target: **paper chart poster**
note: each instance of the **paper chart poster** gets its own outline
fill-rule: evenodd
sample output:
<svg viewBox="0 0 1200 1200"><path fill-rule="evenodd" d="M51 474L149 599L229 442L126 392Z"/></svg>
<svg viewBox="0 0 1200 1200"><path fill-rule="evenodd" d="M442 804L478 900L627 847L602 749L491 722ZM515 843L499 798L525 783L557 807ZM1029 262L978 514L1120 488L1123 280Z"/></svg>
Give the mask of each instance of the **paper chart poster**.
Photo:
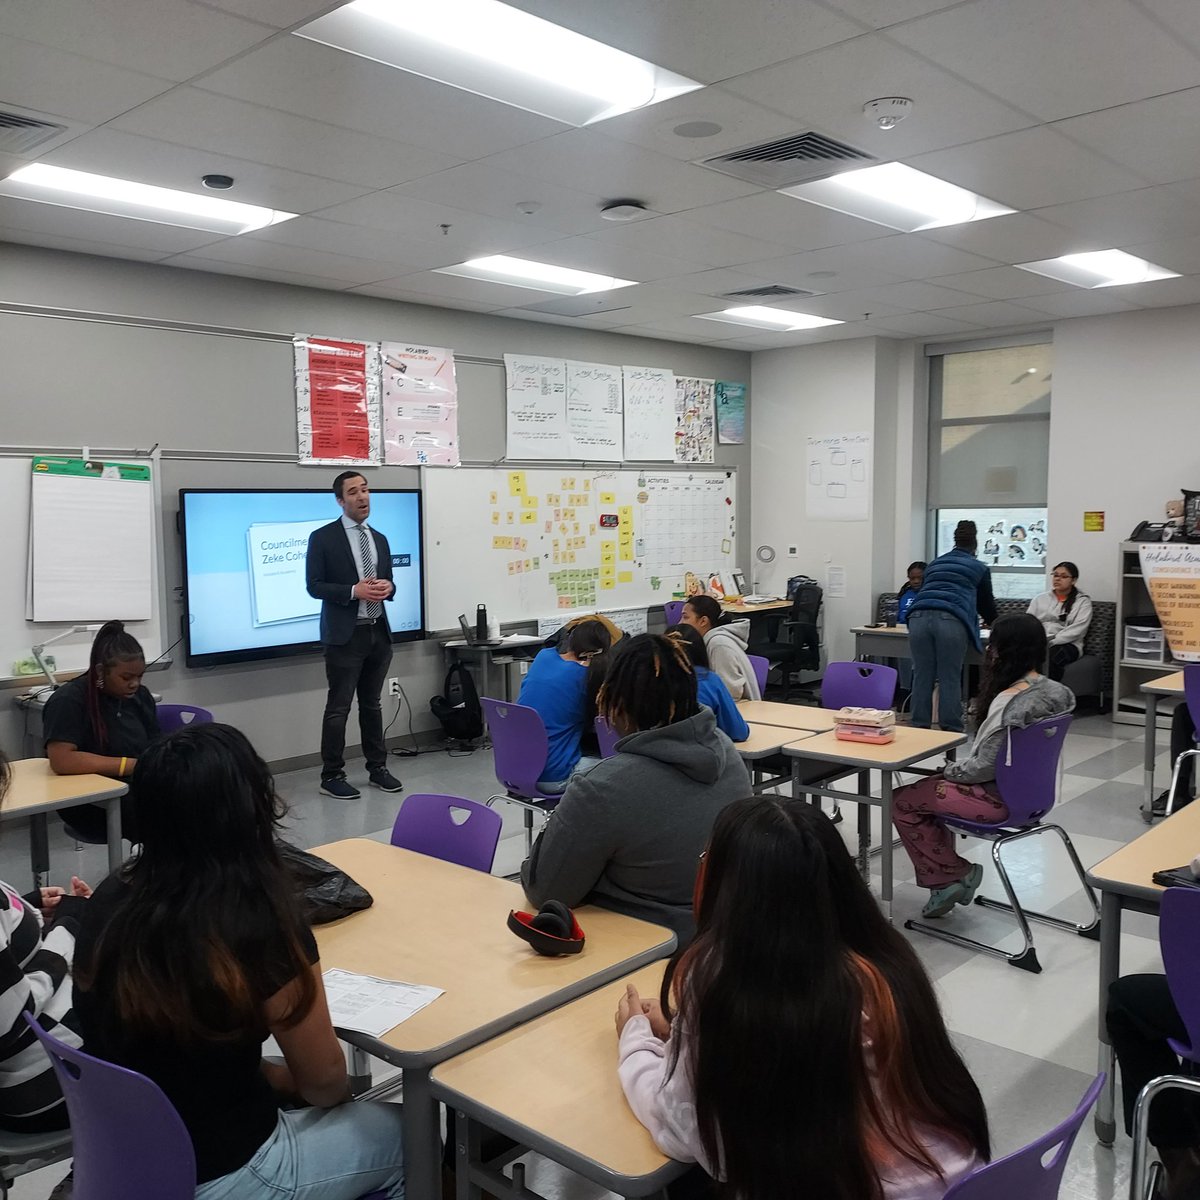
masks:
<svg viewBox="0 0 1200 1200"><path fill-rule="evenodd" d="M807 442L805 494L807 518L840 521L867 520L870 509L870 483L872 476L872 435L867 432L837 435L809 436Z"/></svg>
<svg viewBox="0 0 1200 1200"><path fill-rule="evenodd" d="M571 441L567 420L566 395L566 363L562 360L505 354L504 358L506 371L506 456L511 459L565 459L571 457Z"/></svg>
<svg viewBox="0 0 1200 1200"><path fill-rule="evenodd" d="M293 338L299 462L333 465L375 465L381 460L379 362L376 344L298 335Z"/></svg>
<svg viewBox="0 0 1200 1200"><path fill-rule="evenodd" d="M1200 662L1200 545L1184 544L1144 544L1139 547L1141 569L1172 656L1176 659L1187 662Z"/></svg>
<svg viewBox="0 0 1200 1200"><path fill-rule="evenodd" d="M571 443L570 457L588 460L620 462L622 454L622 377L620 368L603 364L568 361L566 365L566 398L567 420Z"/></svg>
<svg viewBox="0 0 1200 1200"><path fill-rule="evenodd" d="M675 453L675 401L676 381L672 370L651 367L624 366L622 370L624 389L624 458L629 461L661 460L673 461Z"/></svg>
<svg viewBox="0 0 1200 1200"><path fill-rule="evenodd" d="M746 385L741 383L718 381L715 386L715 400L717 419L718 441L723 444L745 444L745 434Z"/></svg>
<svg viewBox="0 0 1200 1200"><path fill-rule="evenodd" d="M390 465L459 466L458 406L453 352L449 349L385 342L380 345L381 364L384 462Z"/></svg>
<svg viewBox="0 0 1200 1200"><path fill-rule="evenodd" d="M714 463L715 457L714 380L687 377L676 377L675 406L675 433L674 460L679 463Z"/></svg>

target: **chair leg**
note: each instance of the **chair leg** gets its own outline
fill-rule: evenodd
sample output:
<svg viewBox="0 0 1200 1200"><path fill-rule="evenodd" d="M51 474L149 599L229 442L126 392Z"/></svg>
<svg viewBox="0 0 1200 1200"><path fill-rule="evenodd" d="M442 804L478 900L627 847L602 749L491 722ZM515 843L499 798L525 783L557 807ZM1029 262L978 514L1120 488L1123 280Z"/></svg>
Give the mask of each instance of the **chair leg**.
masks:
<svg viewBox="0 0 1200 1200"><path fill-rule="evenodd" d="M525 807L524 812L524 829L526 856L528 857L532 853L533 837L533 813L531 809Z"/></svg>
<svg viewBox="0 0 1200 1200"><path fill-rule="evenodd" d="M1178 781L1183 761L1186 757L1200 756L1200 748L1183 751L1175 761L1172 773L1172 778L1164 814L1169 817L1174 812Z"/></svg>

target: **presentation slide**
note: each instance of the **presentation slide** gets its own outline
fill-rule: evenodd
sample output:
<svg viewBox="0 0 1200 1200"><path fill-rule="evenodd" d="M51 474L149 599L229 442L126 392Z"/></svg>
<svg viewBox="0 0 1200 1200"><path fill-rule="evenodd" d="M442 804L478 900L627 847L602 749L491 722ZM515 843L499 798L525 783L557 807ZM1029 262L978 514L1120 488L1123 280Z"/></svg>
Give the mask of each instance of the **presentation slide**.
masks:
<svg viewBox="0 0 1200 1200"><path fill-rule="evenodd" d="M308 539L313 530L341 517L341 510L330 491L220 491L182 490L180 496L184 549L187 660L189 667L254 660L310 650L319 640L320 602L308 595L305 582ZM388 539L396 592L385 606L394 641L422 637L424 627L420 495L416 490L373 491L369 525Z"/></svg>

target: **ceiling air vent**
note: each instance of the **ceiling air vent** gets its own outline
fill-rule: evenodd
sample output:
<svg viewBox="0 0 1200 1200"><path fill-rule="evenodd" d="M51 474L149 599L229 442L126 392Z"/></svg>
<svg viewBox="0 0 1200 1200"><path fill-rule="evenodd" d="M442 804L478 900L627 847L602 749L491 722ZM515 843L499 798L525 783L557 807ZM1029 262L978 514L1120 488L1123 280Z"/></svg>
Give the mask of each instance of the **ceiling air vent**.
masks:
<svg viewBox="0 0 1200 1200"><path fill-rule="evenodd" d="M763 286L739 290L720 294L720 298L727 299L772 299L788 297L811 297L823 294L817 291L801 289L782 285L772 285Z"/></svg>
<svg viewBox="0 0 1200 1200"><path fill-rule="evenodd" d="M828 176L838 171L879 161L874 156L812 130L779 140L741 149L712 158L698 161L700 165L731 175L766 188L779 189Z"/></svg>
<svg viewBox="0 0 1200 1200"><path fill-rule="evenodd" d="M23 154L66 131L68 127L23 116L13 112L0 110L0 152Z"/></svg>

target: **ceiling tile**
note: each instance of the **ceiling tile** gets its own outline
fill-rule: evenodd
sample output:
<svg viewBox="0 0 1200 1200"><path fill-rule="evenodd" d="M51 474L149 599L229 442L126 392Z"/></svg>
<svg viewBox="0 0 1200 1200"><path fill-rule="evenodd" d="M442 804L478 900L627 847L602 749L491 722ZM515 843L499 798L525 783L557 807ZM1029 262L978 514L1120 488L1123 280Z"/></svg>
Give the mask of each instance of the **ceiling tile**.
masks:
<svg viewBox="0 0 1200 1200"><path fill-rule="evenodd" d="M395 282L384 281L379 283L370 284L346 289L349 294L362 295L436 307L483 313L495 311L495 305L491 303L482 303L458 299L451 299L399 286Z"/></svg>
<svg viewBox="0 0 1200 1200"><path fill-rule="evenodd" d="M918 234L898 234L887 229L886 236L867 241L822 249L780 260L776 265L789 276L786 281L828 270L836 271L837 275L829 279L813 278L811 286L831 291L909 279L920 279L992 266L992 259L930 241Z"/></svg>
<svg viewBox="0 0 1200 1200"><path fill-rule="evenodd" d="M87 212L56 205L0 196L0 237L6 236L5 230L22 230L33 233L44 233L50 236L79 238L94 243L113 246L118 252L121 247L129 247L144 252L176 253L212 243L215 236L211 233L151 222Z"/></svg>
<svg viewBox="0 0 1200 1200"><path fill-rule="evenodd" d="M379 281L379 286L406 289L411 287L413 291L441 298L441 304L450 304L460 300L487 306L487 310L516 307L533 302L539 298L549 298L550 293L502 284L432 273L420 273Z"/></svg>
<svg viewBox="0 0 1200 1200"><path fill-rule="evenodd" d="M386 264L322 251L288 246L256 238L253 233L223 240L191 254L192 258L239 264L353 284L375 282L396 272Z"/></svg>
<svg viewBox="0 0 1200 1200"><path fill-rule="evenodd" d="M613 199L636 199L658 213L671 213L710 204L756 191L755 187L710 170L668 158L610 138L588 127L564 133L494 155L485 160L488 165L554 183L567 183L583 191Z"/></svg>
<svg viewBox="0 0 1200 1200"><path fill-rule="evenodd" d="M783 282L774 277L774 262L768 261L738 270L730 268L720 268L690 273L674 278L664 280L659 283L669 288L673 287L698 295L712 297L723 297L733 292L762 287Z"/></svg>
<svg viewBox="0 0 1200 1200"><path fill-rule="evenodd" d="M132 110L111 123L114 128L217 153L372 188L385 188L457 165L458 160L444 153L361 133L189 87L179 87Z"/></svg>
<svg viewBox="0 0 1200 1200"><path fill-rule="evenodd" d="M1200 236L1191 237L1131 244L1123 247L1130 253L1173 271L1183 274L1200 274Z"/></svg>
<svg viewBox="0 0 1200 1200"><path fill-rule="evenodd" d="M516 7L708 84L767 63L777 62L861 33L861 26L813 0L767 0L731 5L725 0L658 0L650 5L641 0L607 0L599 5L592 0L509 0Z"/></svg>
<svg viewBox="0 0 1200 1200"><path fill-rule="evenodd" d="M186 147L100 127L47 154L41 161L54 165L230 199L291 212L305 212L350 200L364 193L364 188ZM226 193L206 193L200 178L207 173L228 174L235 179L235 187Z"/></svg>
<svg viewBox="0 0 1200 1200"><path fill-rule="evenodd" d="M344 0L273 0L196 0L205 6L257 21L280 29L289 28L312 20L342 6Z"/></svg>
<svg viewBox="0 0 1200 1200"><path fill-rule="evenodd" d="M207 90L377 136L428 148L466 161L562 131L563 124L295 36L275 40L205 77L202 86Z"/></svg>
<svg viewBox="0 0 1200 1200"><path fill-rule="evenodd" d="M1072 250L1086 250L1122 247L1131 243L1167 239L1195 234L1200 227L1195 204L1181 194L1171 192L1169 184L1159 187L1121 193L1039 210L1038 216L1054 222L1075 235ZM1065 248L1009 261L1029 261L1069 252Z"/></svg>
<svg viewBox="0 0 1200 1200"><path fill-rule="evenodd" d="M624 225L613 225L591 235L592 239L605 245L636 252L641 251L668 255L706 267L720 267L773 258L786 252L784 248L763 240L730 231L708 228L678 216L661 216Z"/></svg>
<svg viewBox="0 0 1200 1200"><path fill-rule="evenodd" d="M699 224L739 232L751 229L755 235L792 250L806 250L882 238L894 232L878 224L852 217L769 191L689 211L688 219Z"/></svg>
<svg viewBox="0 0 1200 1200"><path fill-rule="evenodd" d="M952 318L936 313L921 313L901 314L880 318L880 325L890 333L914 337L951 336L961 333L979 332L980 326L964 320Z"/></svg>
<svg viewBox="0 0 1200 1200"><path fill-rule="evenodd" d="M882 270L874 263L870 254L852 256L847 253L856 247L846 246L782 257L772 262L752 264L752 268L759 271L770 271L771 281L809 291L832 294L905 281L906 275ZM875 243L862 243L867 247ZM820 273L815 278L813 271Z"/></svg>
<svg viewBox="0 0 1200 1200"><path fill-rule="evenodd" d="M1027 115L979 91L958 77L878 34L869 34L781 65L755 71L726 82L724 89L795 117L797 130L815 128L887 161L1025 127L1034 123ZM876 96L905 96L915 101L912 115L890 131L881 131L863 113L863 104Z"/></svg>
<svg viewBox="0 0 1200 1200"><path fill-rule="evenodd" d="M829 7L842 11L852 18L878 29L886 28L904 21L961 3L961 0L827 0Z"/></svg>
<svg viewBox="0 0 1200 1200"><path fill-rule="evenodd" d="M67 118L97 124L108 120L169 88L168 81L42 46L13 36L0 37L0 78L3 101Z"/></svg>
<svg viewBox="0 0 1200 1200"><path fill-rule="evenodd" d="M894 297L889 303L879 295L883 287L853 289L842 292L798 299L794 302L780 301L781 305L816 315L846 322L862 322L867 320L867 313L877 320L909 310L916 306L901 302L899 297Z"/></svg>
<svg viewBox="0 0 1200 1200"><path fill-rule="evenodd" d="M907 281L870 289L869 294L879 305L903 311L921 311L943 309L962 305L976 299L953 289L919 281ZM878 311L867 306L862 311ZM848 297L850 293L838 294ZM877 310L882 312L882 307Z"/></svg>
<svg viewBox="0 0 1200 1200"><path fill-rule="evenodd" d="M982 270L947 275L933 278L931 282L978 296L999 300L1019 300L1029 296L1037 296L1071 289L1070 285L1010 266L999 266Z"/></svg>
<svg viewBox="0 0 1200 1200"><path fill-rule="evenodd" d="M0 223L0 242L6 242L31 245L83 254L103 256L135 261L158 261L168 257L171 252L160 249L141 248L82 238L14 228L5 223Z"/></svg>
<svg viewBox="0 0 1200 1200"><path fill-rule="evenodd" d="M1036 127L908 159L908 165L1019 210L1043 207L1143 187L1146 181L1132 171L1116 166L1097 153L1081 147L1048 127Z"/></svg>
<svg viewBox="0 0 1200 1200"><path fill-rule="evenodd" d="M1045 324L1045 317L1039 310L1001 300L946 307L939 310L939 314L949 319L960 320L982 327L993 328L1005 328L1035 324Z"/></svg>
<svg viewBox="0 0 1200 1200"><path fill-rule="evenodd" d="M1019 213L923 232L921 237L968 251L1004 264L1035 260L1095 248L1081 232L1062 227L1066 222L1040 218L1051 218L1059 210L1052 208L1039 211L1037 216Z"/></svg>
<svg viewBox="0 0 1200 1200"><path fill-rule="evenodd" d="M1167 27L1172 35L1185 41L1195 53L1200 54L1200 9L1193 0L1139 0L1141 8Z"/></svg>
<svg viewBox="0 0 1200 1200"><path fill-rule="evenodd" d="M343 280L271 268L258 263L253 264L221 261L189 255L179 255L164 262L163 265L212 274L227 275L331 291L345 292L349 290L351 285Z"/></svg>
<svg viewBox="0 0 1200 1200"><path fill-rule="evenodd" d="M43 45L124 68L141 70L152 62L154 75L180 82L209 69L274 35L272 28L184 0L42 0L9 0L0 7L0 38L18 36Z"/></svg>
<svg viewBox="0 0 1200 1200"><path fill-rule="evenodd" d="M1023 306L1063 319L1105 314L1132 310L1139 306L1112 295L1107 295L1115 289L1110 288L1090 289L1074 288L1069 291L1026 298L1022 302Z"/></svg>
<svg viewBox="0 0 1200 1200"><path fill-rule="evenodd" d="M645 283L689 273L695 265L674 258L647 252L639 252L605 244L589 236L580 236L552 243L527 256L563 266L606 274Z"/></svg>
<svg viewBox="0 0 1200 1200"><path fill-rule="evenodd" d="M936 63L951 63L955 73L1008 102L1045 120L1055 120L1196 84L1197 61L1188 49L1125 0L1006 0L1002 3L976 0L889 30L890 36Z"/></svg>
<svg viewBox="0 0 1200 1200"><path fill-rule="evenodd" d="M392 231L371 228L315 217L301 216L295 219L257 231L254 237L282 245L329 252L352 258L359 258L391 265L393 275L453 264L463 260L452 246L429 240L423 240Z"/></svg>
<svg viewBox="0 0 1200 1200"><path fill-rule="evenodd" d="M1118 286L1102 290L1115 292L1118 298L1141 307L1165 307L1179 305L1190 305L1200 303L1200 276L1193 275L1155 281L1143 284Z"/></svg>

